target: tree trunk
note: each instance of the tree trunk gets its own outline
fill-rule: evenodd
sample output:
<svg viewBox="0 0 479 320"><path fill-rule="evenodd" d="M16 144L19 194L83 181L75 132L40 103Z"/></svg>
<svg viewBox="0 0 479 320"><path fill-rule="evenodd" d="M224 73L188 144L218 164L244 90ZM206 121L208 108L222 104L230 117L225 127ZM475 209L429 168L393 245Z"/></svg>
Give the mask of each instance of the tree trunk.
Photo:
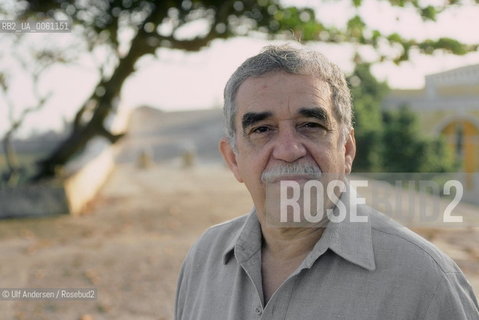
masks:
<svg viewBox="0 0 479 320"><path fill-rule="evenodd" d="M99 83L97 87L103 87L105 94L99 98L94 92L85 104L93 100L97 102L91 119L85 124L78 123L78 125L73 127L71 132L68 137L45 158L38 162L38 169L31 181L36 181L54 177L59 168L63 167L74 155L83 150L88 142L96 136L105 136L112 144L124 135L114 135L104 128L104 121L113 108L113 102L115 98L119 96L124 82L130 74L134 72L134 66L137 60L145 54L154 53L156 46L148 46L144 44L145 32L141 28L135 37L132 41L131 47L127 55L120 59L119 64L110 79ZM80 112L86 108L80 108Z"/></svg>
<svg viewBox="0 0 479 320"><path fill-rule="evenodd" d="M13 130L10 130L5 136L3 140L3 146L5 157L6 163L8 168L8 172L6 172L4 178L7 185L14 185L18 177L18 163L16 158L16 154L13 145L12 138Z"/></svg>
<svg viewBox="0 0 479 320"><path fill-rule="evenodd" d="M66 140L61 143L50 155L38 162L38 167L37 174L31 179L34 181L54 177L57 170L66 164L68 160L77 153L81 151L92 138L96 136L103 136L113 143L119 139L124 135L112 135L104 126L104 121L113 108L113 102L115 98L119 96L124 82L130 74L134 72L134 66L137 60L144 55L154 53L158 47L157 43L162 43L158 40L167 40L171 47L177 49L196 51L205 46L215 38L227 37L227 34L219 35L215 30L216 23L224 21L227 16L225 10L221 10L224 16L217 19L206 36L185 40L179 40L146 32L144 26L150 22L155 24L164 19L167 15L169 3L161 1L154 6L152 11L139 28L137 33L132 41L130 49L127 55L120 59L118 66L109 80L99 83L97 87L101 87L105 90L105 94L99 98L94 92L84 105L77 113L72 131ZM86 109L86 105L92 101L97 102L92 118L85 124L81 124L81 117ZM231 7L224 5L227 8Z"/></svg>

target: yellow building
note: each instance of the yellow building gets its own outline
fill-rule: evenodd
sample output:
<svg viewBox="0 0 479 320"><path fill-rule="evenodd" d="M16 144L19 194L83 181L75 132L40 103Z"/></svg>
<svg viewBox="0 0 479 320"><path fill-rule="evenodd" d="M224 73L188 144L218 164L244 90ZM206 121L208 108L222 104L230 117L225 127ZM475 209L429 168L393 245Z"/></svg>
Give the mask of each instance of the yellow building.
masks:
<svg viewBox="0 0 479 320"><path fill-rule="evenodd" d="M446 141L455 158L461 166L460 171L466 173L466 189L478 191L473 197L479 197L479 64L459 68L426 76L424 89L414 90L394 90L384 101L384 108L396 108L406 103L418 116L422 131L427 135L436 136L442 135Z"/></svg>

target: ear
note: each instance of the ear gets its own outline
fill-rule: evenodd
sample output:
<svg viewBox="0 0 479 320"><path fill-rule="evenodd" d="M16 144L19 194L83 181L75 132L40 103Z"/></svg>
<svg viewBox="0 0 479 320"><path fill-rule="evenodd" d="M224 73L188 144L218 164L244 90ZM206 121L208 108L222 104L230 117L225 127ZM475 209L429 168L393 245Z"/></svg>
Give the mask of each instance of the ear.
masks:
<svg viewBox="0 0 479 320"><path fill-rule="evenodd" d="M236 179L241 183L243 183L243 179L241 177L239 168L237 163L236 154L233 150L232 147L229 142L226 138L222 138L219 143L219 150L223 157L223 158L230 169L233 173Z"/></svg>
<svg viewBox="0 0 479 320"><path fill-rule="evenodd" d="M356 145L355 140L354 129L351 129L349 133L346 137L345 144L344 143L345 161L345 173L348 174L351 172L352 168L353 161L355 157L356 151Z"/></svg>

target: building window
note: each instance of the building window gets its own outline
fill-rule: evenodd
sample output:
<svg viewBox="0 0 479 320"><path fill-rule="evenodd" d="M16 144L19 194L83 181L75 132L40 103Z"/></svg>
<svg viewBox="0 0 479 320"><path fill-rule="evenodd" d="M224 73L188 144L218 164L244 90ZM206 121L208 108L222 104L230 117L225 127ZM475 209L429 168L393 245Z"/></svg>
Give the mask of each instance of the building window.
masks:
<svg viewBox="0 0 479 320"><path fill-rule="evenodd" d="M456 159L462 161L463 157L464 141L464 128L463 124L457 124L455 130L455 149Z"/></svg>

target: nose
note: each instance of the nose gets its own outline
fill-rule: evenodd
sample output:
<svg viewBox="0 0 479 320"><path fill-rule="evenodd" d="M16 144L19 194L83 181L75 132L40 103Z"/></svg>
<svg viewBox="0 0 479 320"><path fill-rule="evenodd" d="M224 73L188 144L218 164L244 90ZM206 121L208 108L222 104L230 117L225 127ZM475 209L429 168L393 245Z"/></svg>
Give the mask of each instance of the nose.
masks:
<svg viewBox="0 0 479 320"><path fill-rule="evenodd" d="M305 147L301 141L297 134L293 128L283 128L283 130L280 129L275 141L274 149L272 154L275 159L280 160L287 162L293 162L305 156L307 152Z"/></svg>

